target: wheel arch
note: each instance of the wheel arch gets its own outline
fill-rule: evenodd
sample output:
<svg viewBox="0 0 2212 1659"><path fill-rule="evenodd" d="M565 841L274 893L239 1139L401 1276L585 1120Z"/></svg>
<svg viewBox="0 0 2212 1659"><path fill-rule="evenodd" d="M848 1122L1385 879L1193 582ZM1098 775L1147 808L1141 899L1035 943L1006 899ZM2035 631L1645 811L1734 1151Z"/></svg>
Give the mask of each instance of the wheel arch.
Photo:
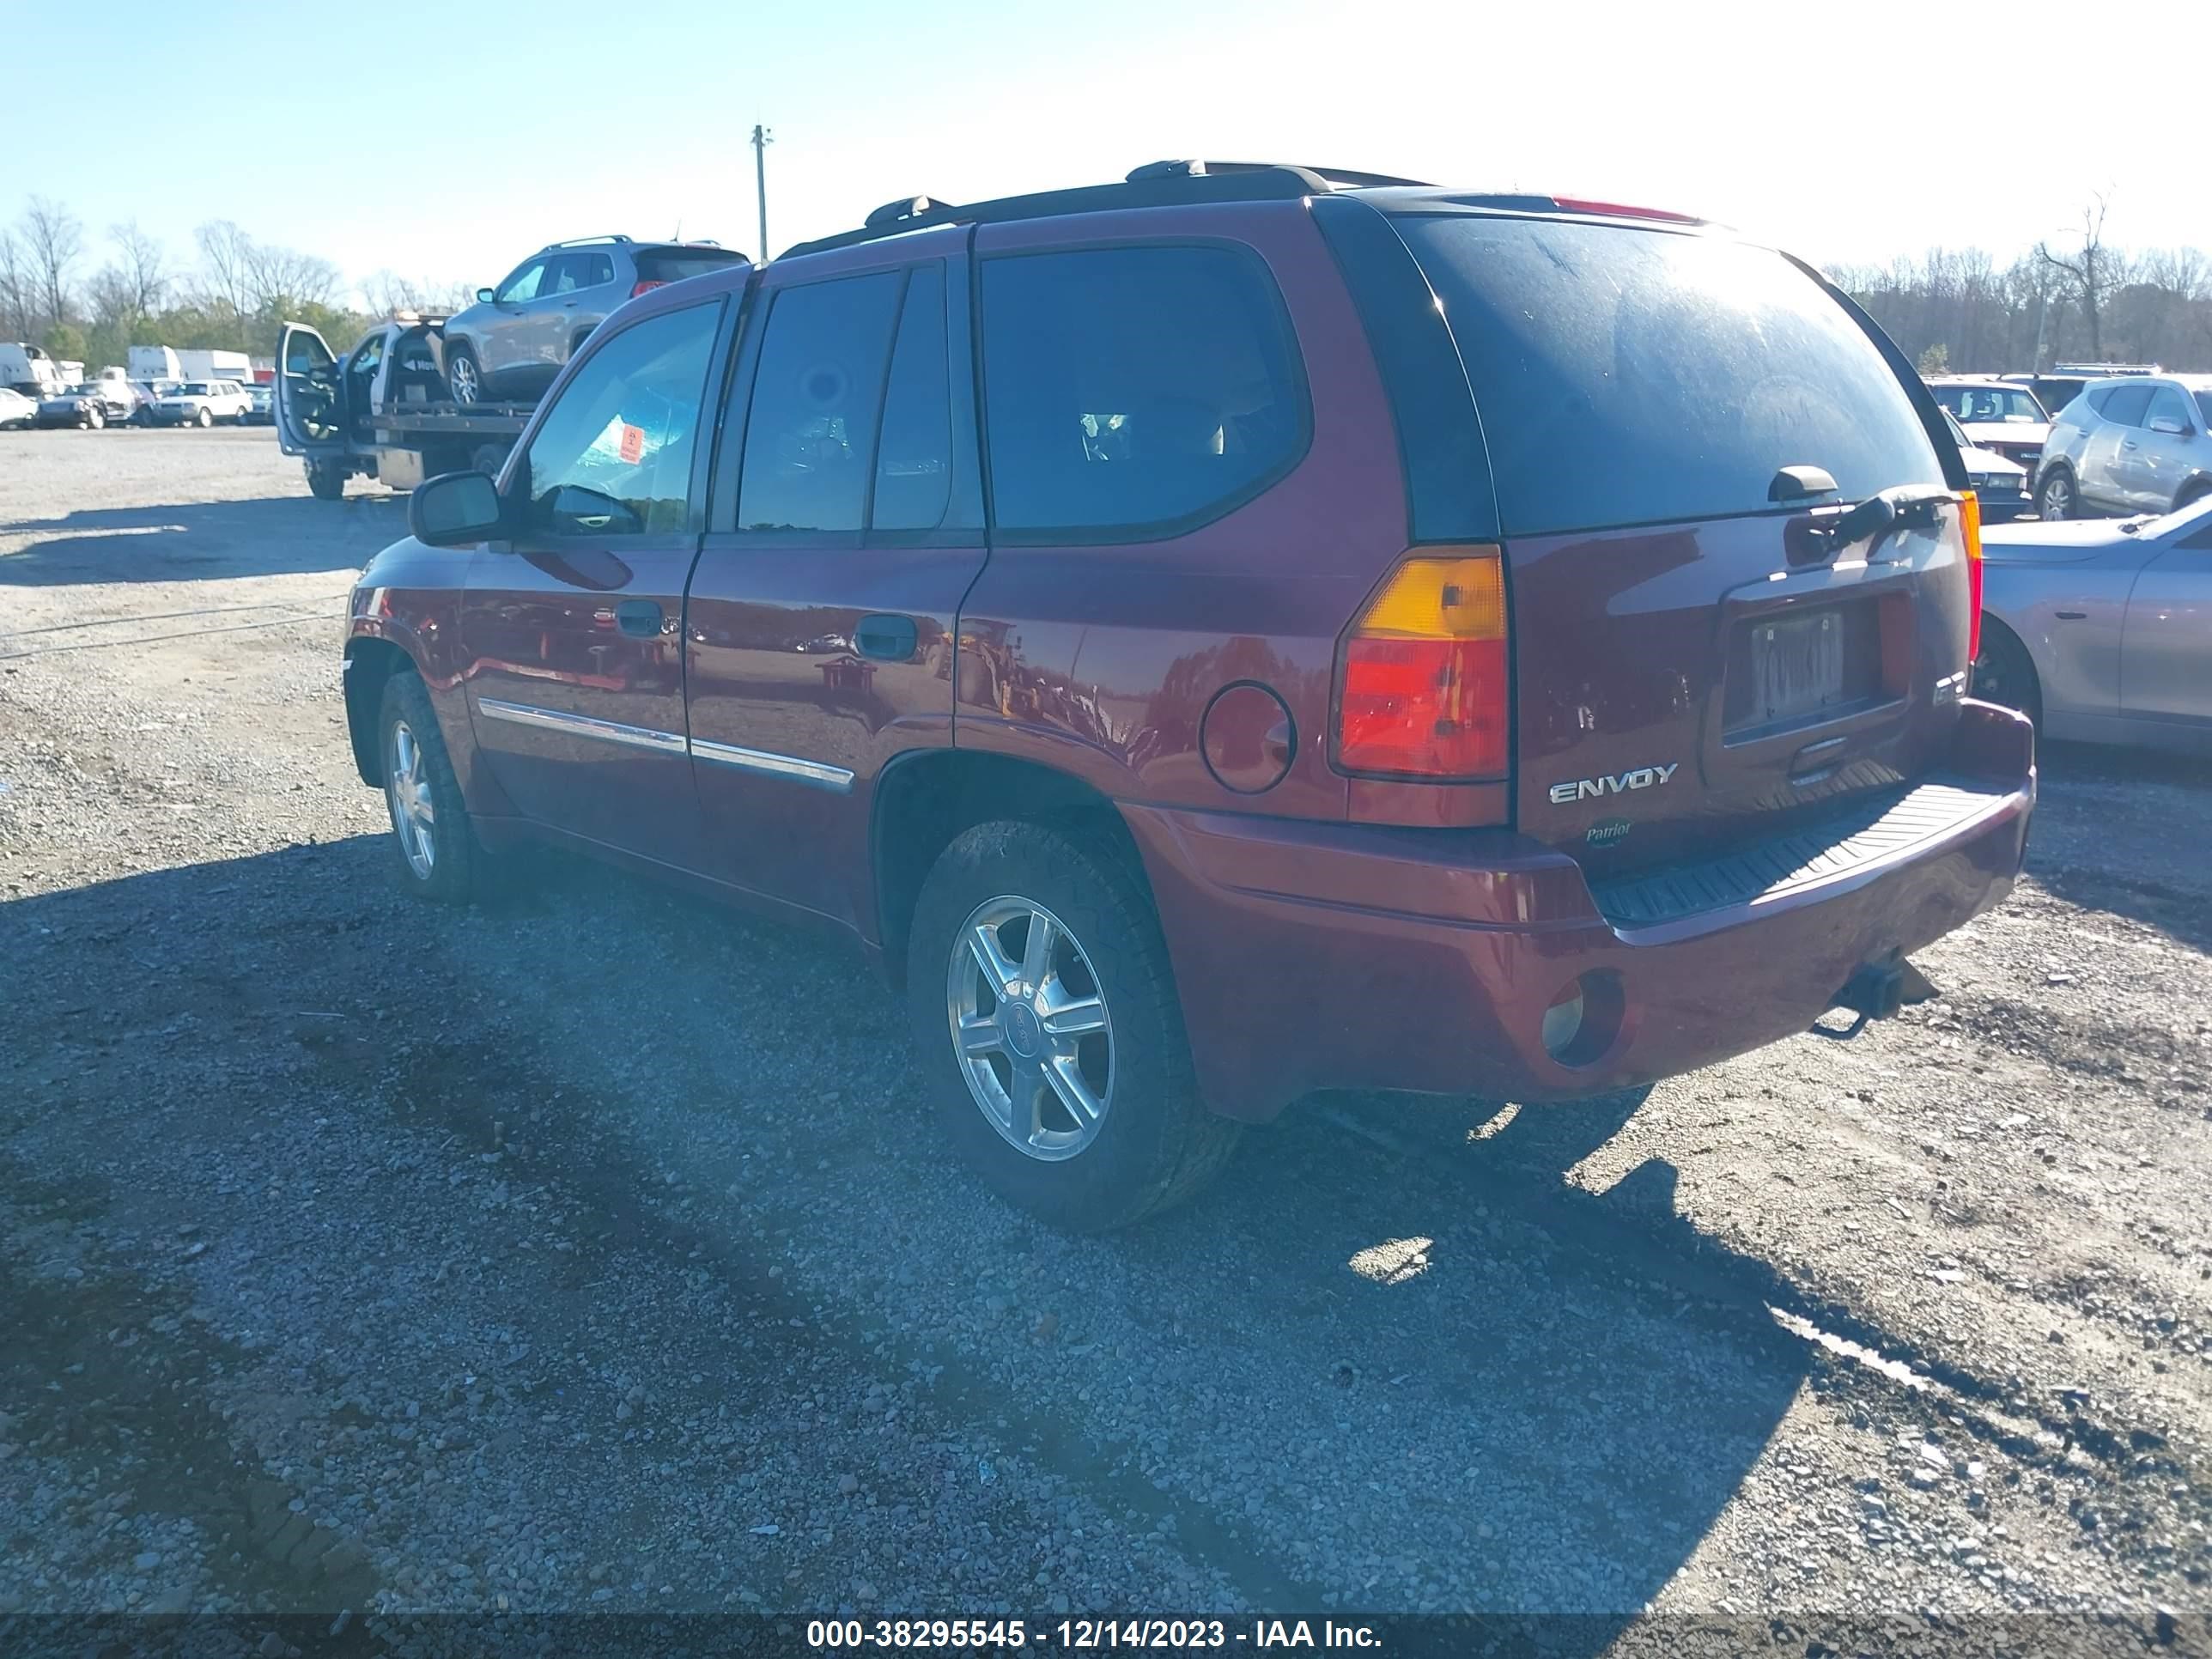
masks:
<svg viewBox="0 0 2212 1659"><path fill-rule="evenodd" d="M1982 627L1986 638L2009 641L2027 678L2027 690L2030 717L2039 725L2045 708L2042 672L2035 657L2019 629L1985 605L1982 616Z"/></svg>
<svg viewBox="0 0 2212 1659"><path fill-rule="evenodd" d="M349 742L358 774L369 787L382 788L385 781L375 729L385 688L395 672L418 667L411 655L398 642L374 635L361 635L349 640L344 650L343 690Z"/></svg>
<svg viewBox="0 0 2212 1659"><path fill-rule="evenodd" d="M910 927L922 884L946 847L974 824L1000 819L1079 825L1102 836L1126 852L1129 871L1151 892L1141 857L1113 799L1071 774L1034 761L978 750L945 748L911 750L894 758L877 777L871 806L869 842L876 929L884 969L894 987L903 988Z"/></svg>

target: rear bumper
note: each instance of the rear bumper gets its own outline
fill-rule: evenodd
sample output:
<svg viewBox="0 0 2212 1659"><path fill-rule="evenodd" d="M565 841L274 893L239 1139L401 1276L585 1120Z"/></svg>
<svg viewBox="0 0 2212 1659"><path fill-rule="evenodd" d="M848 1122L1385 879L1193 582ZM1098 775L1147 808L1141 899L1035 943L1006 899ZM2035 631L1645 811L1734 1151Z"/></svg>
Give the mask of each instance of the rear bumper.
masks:
<svg viewBox="0 0 2212 1659"><path fill-rule="evenodd" d="M1128 806L1123 811L1144 856L1170 945L1201 1085L1216 1110L1261 1121L1318 1088L1382 1088L1535 1101L1571 1099L1678 1075L1805 1030L1863 965L1919 950L2004 897L2021 866L2035 793L2032 727L2012 712L1972 702L1964 704L1949 769L1951 811L1855 838L1849 853L1746 898L1728 891L1713 906L1630 926L1607 918L1576 861L1508 832L1401 831ZM1580 979L1592 1009L1610 1003L1596 1040L1563 1065L1540 1036L1546 1007Z"/></svg>

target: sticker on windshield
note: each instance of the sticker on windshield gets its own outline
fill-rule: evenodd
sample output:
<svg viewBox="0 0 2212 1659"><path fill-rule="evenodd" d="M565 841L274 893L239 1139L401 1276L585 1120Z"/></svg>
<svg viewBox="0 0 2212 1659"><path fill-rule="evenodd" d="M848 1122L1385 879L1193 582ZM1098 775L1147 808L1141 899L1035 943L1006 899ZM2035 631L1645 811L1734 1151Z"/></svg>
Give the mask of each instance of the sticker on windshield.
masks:
<svg viewBox="0 0 2212 1659"><path fill-rule="evenodd" d="M621 425L618 444L619 459L625 464L635 465L641 460L644 448L645 434L641 428L625 422Z"/></svg>

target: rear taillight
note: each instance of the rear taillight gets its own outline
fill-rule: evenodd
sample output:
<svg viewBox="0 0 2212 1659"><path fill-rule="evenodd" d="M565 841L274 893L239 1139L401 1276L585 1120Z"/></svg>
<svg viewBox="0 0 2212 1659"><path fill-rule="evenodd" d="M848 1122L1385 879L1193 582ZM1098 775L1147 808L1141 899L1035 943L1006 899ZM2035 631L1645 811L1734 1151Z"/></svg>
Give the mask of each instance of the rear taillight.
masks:
<svg viewBox="0 0 2212 1659"><path fill-rule="evenodd" d="M1968 577L1970 614L1968 659L1970 665L1978 657L1981 633L1984 586L1984 559L1982 544L1980 506L1977 494L1970 489L1960 496L1961 524Z"/></svg>
<svg viewBox="0 0 2212 1659"><path fill-rule="evenodd" d="M1501 552L1495 546L1424 551L1404 558L1346 635L1340 653L1335 763L1345 772L1432 781L1460 781L1504 776L1510 763L1508 627Z"/></svg>
<svg viewBox="0 0 2212 1659"><path fill-rule="evenodd" d="M666 284L665 281L644 279L635 283L629 297L636 298L650 290Z"/></svg>

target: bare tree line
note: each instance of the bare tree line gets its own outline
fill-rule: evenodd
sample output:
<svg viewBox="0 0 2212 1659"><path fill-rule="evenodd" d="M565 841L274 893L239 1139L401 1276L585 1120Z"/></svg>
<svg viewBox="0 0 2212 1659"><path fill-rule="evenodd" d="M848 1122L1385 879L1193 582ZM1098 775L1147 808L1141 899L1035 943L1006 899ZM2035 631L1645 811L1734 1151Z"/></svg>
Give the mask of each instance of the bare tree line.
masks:
<svg viewBox="0 0 2212 1659"><path fill-rule="evenodd" d="M1985 251L1940 249L1881 268L1838 266L1827 274L1860 301L1926 373L2039 371L2062 362L2156 362L2172 370L2212 368L2212 259L2198 248L2129 252L2105 241L2107 201L2100 197L2083 210L2080 231L2058 245L2047 240L2001 268Z"/></svg>
<svg viewBox="0 0 2212 1659"><path fill-rule="evenodd" d="M273 349L276 324L289 316L350 336L365 319L349 309L338 268L326 259L258 239L232 220L214 220L196 228L191 258L180 262L132 220L110 226L98 264L82 222L63 204L33 195L14 222L0 229L0 338L41 343L56 357L100 364L123 362L129 343L217 346L266 354ZM411 281L384 270L363 284L372 315L403 309L453 309L470 297L456 285Z"/></svg>

